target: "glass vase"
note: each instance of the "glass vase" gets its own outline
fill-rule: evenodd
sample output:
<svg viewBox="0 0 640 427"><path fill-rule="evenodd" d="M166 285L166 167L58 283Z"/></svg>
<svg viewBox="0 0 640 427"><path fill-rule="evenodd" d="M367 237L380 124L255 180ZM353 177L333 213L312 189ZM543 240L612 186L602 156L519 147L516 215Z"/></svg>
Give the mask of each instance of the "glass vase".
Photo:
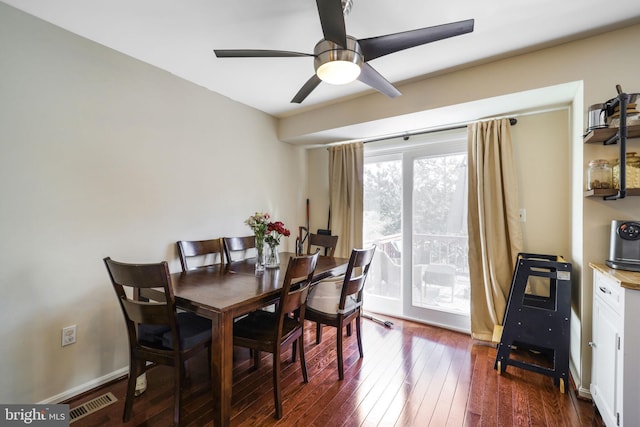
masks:
<svg viewBox="0 0 640 427"><path fill-rule="evenodd" d="M265 267L264 241L264 235L256 234L255 239L257 255L255 265L255 269L256 273L264 271Z"/></svg>
<svg viewBox="0 0 640 427"><path fill-rule="evenodd" d="M278 247L277 243L273 245L268 245L268 251L266 261L266 267L269 268L278 268L280 265Z"/></svg>

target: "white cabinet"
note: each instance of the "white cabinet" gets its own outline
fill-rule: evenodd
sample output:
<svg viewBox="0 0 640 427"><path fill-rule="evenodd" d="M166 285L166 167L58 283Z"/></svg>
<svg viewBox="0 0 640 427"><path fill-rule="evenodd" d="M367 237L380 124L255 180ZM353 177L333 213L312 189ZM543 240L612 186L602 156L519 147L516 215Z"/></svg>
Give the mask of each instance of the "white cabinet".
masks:
<svg viewBox="0 0 640 427"><path fill-rule="evenodd" d="M621 426L634 427L640 425L640 273L625 272L597 264L589 264L594 269L593 292L592 349L592 380L590 389L594 402L600 413L604 422L608 427Z"/></svg>
<svg viewBox="0 0 640 427"><path fill-rule="evenodd" d="M590 389L594 402L607 426L614 426L619 425L617 420L620 410L618 403L620 394L617 389L617 379L620 375L620 351L621 341L620 337L621 317L611 304L611 291L618 285L614 285L601 273L595 270L594 278L593 317L591 346L592 350L592 380Z"/></svg>

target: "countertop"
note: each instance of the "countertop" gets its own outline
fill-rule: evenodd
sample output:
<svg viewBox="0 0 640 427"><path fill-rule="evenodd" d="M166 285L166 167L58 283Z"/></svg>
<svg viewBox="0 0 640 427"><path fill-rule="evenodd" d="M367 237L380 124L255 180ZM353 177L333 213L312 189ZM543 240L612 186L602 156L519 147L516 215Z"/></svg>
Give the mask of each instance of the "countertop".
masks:
<svg viewBox="0 0 640 427"><path fill-rule="evenodd" d="M616 269L611 268L604 264L593 263L591 261L589 264L590 267L603 273L608 275L618 281L621 287L634 290L640 290L640 272L636 272Z"/></svg>

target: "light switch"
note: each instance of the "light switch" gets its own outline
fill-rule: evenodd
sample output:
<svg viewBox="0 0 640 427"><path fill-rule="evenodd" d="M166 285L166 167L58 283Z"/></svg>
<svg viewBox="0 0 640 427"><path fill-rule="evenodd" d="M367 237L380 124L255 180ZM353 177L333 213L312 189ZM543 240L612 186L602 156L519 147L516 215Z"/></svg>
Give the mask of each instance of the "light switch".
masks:
<svg viewBox="0 0 640 427"><path fill-rule="evenodd" d="M522 223L526 222L526 209L522 208L519 211L519 219Z"/></svg>

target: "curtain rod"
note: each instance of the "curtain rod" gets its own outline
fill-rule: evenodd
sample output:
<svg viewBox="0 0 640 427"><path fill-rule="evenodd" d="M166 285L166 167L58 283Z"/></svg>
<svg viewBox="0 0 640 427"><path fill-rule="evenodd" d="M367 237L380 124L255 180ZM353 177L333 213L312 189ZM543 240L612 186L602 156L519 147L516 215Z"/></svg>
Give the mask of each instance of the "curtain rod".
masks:
<svg viewBox="0 0 640 427"><path fill-rule="evenodd" d="M409 140L409 137L414 136L446 131L466 128L469 125L466 124L452 126L439 128L434 128L420 131L406 132L394 134L362 140L363 143L375 142L380 141L401 137L405 140ZM517 119L511 116L509 119L511 126L517 124Z"/></svg>

